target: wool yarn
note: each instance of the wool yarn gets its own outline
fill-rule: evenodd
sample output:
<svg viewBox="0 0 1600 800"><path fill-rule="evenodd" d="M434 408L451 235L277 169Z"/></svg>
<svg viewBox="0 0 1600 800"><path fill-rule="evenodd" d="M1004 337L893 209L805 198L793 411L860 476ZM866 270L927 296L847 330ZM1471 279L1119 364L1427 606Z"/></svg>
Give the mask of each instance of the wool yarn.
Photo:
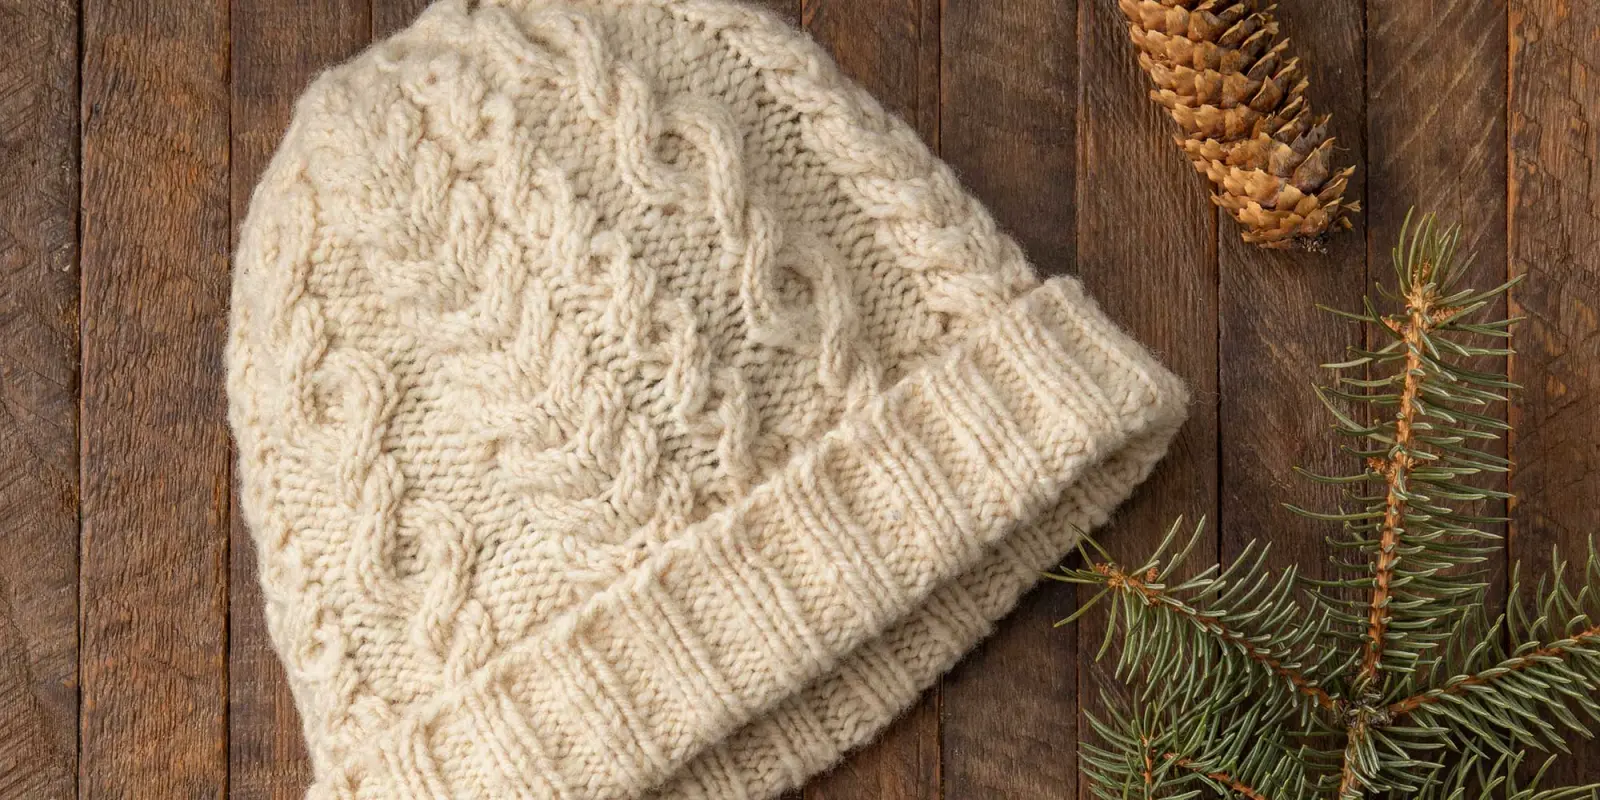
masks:
<svg viewBox="0 0 1600 800"><path fill-rule="evenodd" d="M726 0L441 0L407 29L319 77L300 99L287 134L253 195L236 257L227 381L243 511L256 543L269 626L302 717L315 772L311 798L767 798L796 785L881 729L984 634L1084 530L1100 524L1160 458L1183 416L1184 388L1141 347L1112 325L1072 278L1039 279L1017 246L910 130L839 73L815 44L768 13Z"/></svg>

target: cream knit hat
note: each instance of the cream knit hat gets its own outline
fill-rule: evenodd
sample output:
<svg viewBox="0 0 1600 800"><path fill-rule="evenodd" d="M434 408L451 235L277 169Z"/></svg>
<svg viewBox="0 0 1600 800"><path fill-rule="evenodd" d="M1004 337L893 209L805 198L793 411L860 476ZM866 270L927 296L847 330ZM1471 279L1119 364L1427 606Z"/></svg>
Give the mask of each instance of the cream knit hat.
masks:
<svg viewBox="0 0 1600 800"><path fill-rule="evenodd" d="M1100 523L1162 453L1182 418L1183 388L1064 277L1042 281L950 171L802 36L768 14L721 0L597 0L565 2L443 0L405 31L315 81L253 198L238 252L229 358L231 417L238 443L244 512L257 541L271 629L305 722L320 798L764 798L796 785L878 730L976 641L1083 529Z"/></svg>

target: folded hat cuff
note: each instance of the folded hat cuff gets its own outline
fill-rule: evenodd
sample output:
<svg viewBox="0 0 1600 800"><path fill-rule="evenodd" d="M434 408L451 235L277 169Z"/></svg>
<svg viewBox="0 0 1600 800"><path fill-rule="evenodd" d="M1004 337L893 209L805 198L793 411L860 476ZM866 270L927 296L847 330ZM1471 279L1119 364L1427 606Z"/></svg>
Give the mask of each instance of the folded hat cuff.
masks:
<svg viewBox="0 0 1600 800"><path fill-rule="evenodd" d="M996 310L941 356L912 371L739 501L688 528L615 583L428 701L317 778L311 797L430 797L481 794L578 798L628 797L659 784L707 747L825 674L863 643L876 638L948 580L969 570L992 544L1041 511L1108 456L1153 427L1168 427L1184 400L1181 385L1102 315L1073 280L1058 277Z"/></svg>
<svg viewBox="0 0 1600 800"><path fill-rule="evenodd" d="M858 646L837 667L695 757L663 786L647 795L653 800L746 800L774 797L827 769L846 752L867 742L898 716L963 655L993 630L993 623L1010 611L1025 591L1077 544L1083 532L1099 527L1145 477L1165 451L1183 418L1175 412L1167 423L1139 434L1068 488L1050 511L1019 526L993 547L971 569L935 589L922 603L878 638Z"/></svg>

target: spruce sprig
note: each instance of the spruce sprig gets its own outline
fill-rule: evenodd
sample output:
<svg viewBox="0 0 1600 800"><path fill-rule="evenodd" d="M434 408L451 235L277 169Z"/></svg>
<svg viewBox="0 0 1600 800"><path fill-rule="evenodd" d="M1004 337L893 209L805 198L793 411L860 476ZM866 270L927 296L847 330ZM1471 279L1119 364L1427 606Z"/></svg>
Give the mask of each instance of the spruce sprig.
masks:
<svg viewBox="0 0 1600 800"><path fill-rule="evenodd" d="M1337 375L1333 385L1316 389L1358 469L1343 475L1302 474L1345 489L1345 507L1321 511L1288 506L1309 520L1338 522L1334 580L1316 580L1266 567L1264 546L1251 545L1234 560L1179 578L1206 527L1174 524L1154 553L1136 566L1121 565L1088 536L1079 547L1085 567L1065 567L1048 577L1099 589L1066 623L1109 604L1102 656L1114 651L1117 691L1102 691L1107 713L1089 718L1094 740L1083 745L1081 761L1098 797L1157 798L1512 800L1600 797L1600 785L1541 789L1551 759L1532 754L1566 750L1568 736L1588 737L1600 714L1600 554L1591 543L1584 567L1572 575L1558 553L1531 592L1513 568L1504 613L1487 612L1488 561L1499 547L1498 518L1481 509L1508 494L1478 485L1484 474L1506 472L1510 463L1486 448L1508 425L1489 410L1516 387L1501 376L1472 368L1473 359L1510 355L1504 343L1515 320L1489 314L1514 281L1484 291L1462 286L1459 228L1441 228L1430 215L1414 227L1409 217L1393 252L1396 281L1357 312L1333 312L1362 323L1378 342L1353 349L1343 362L1324 365Z"/></svg>

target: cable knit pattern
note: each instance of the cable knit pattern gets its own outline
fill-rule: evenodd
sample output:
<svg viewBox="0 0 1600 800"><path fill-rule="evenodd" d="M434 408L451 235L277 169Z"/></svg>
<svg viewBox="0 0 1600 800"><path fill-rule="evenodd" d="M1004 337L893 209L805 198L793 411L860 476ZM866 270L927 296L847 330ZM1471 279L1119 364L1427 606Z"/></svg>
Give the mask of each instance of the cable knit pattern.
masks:
<svg viewBox="0 0 1600 800"><path fill-rule="evenodd" d="M253 198L237 256L228 380L244 511L257 544L270 627L302 713L316 772L312 798L767 798L799 783L878 731L983 634L1084 529L1100 524L1159 458L1182 418L1183 388L1065 277L1040 282L1017 247L912 132L846 79L809 40L766 13L724 0L441 1L405 30L313 83Z"/></svg>

